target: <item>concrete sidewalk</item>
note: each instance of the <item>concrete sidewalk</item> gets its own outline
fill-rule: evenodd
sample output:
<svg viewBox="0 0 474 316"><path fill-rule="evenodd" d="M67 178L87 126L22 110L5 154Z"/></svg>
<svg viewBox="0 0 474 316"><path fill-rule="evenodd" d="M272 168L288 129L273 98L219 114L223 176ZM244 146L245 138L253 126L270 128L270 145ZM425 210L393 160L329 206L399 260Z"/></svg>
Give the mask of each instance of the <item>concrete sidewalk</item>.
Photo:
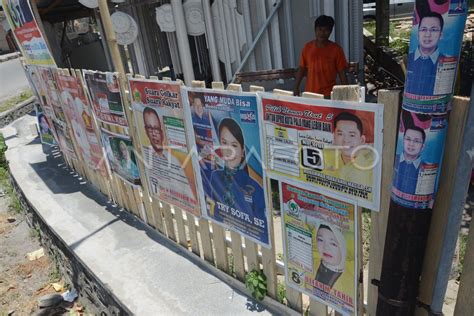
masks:
<svg viewBox="0 0 474 316"><path fill-rule="evenodd" d="M135 217L113 206L89 184L83 182L67 169L60 155L51 148L43 147L33 132L34 116L27 115L1 130L5 137L8 147L6 154L12 175L27 199L46 224L54 231L73 253L111 293L115 298L133 314L142 315L208 315L281 314L292 314L288 308L281 309L275 301L266 298L263 305L257 304L243 293L242 284L234 280L186 250L170 241L142 223Z"/></svg>
<svg viewBox="0 0 474 316"><path fill-rule="evenodd" d="M13 52L15 53L11 53L0 55L0 63L3 62L13 59L19 58L21 55L21 53L17 52Z"/></svg>

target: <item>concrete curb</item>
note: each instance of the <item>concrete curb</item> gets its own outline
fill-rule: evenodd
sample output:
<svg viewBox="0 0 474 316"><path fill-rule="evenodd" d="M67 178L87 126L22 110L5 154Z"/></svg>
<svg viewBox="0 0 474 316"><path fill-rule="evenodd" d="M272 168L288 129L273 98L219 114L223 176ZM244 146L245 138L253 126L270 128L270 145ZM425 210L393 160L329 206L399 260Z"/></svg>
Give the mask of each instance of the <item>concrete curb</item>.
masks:
<svg viewBox="0 0 474 316"><path fill-rule="evenodd" d="M9 60L15 59L20 57L21 55L21 53L17 52L13 53L11 53L3 55L0 55L0 63L5 62Z"/></svg>
<svg viewBox="0 0 474 316"><path fill-rule="evenodd" d="M36 97L34 96L33 96L19 103L13 108L1 113L0 114L0 128L1 128L9 124L15 120L19 117L28 113L32 111L34 107L33 106L37 101Z"/></svg>

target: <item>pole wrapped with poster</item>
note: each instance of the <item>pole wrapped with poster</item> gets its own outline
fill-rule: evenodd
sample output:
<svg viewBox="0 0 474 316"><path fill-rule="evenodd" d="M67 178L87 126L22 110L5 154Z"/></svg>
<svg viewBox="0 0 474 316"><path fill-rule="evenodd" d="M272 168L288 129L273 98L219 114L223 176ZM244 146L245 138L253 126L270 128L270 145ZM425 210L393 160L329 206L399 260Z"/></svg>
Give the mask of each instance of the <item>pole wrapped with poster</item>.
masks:
<svg viewBox="0 0 474 316"><path fill-rule="evenodd" d="M412 315L417 304L418 287L431 218L432 210L441 172L441 167L448 124L448 119L458 67L464 27L467 15L467 1L449 0L417 0L413 17L413 26L408 57L407 72L399 128L392 186L390 208L378 298L377 315Z"/></svg>

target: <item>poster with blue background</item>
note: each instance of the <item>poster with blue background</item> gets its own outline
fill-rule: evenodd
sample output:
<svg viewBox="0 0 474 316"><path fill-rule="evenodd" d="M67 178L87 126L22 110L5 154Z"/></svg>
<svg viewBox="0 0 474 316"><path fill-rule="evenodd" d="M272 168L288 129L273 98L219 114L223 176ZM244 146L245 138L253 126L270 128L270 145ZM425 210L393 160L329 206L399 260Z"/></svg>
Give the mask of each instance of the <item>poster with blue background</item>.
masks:
<svg viewBox="0 0 474 316"><path fill-rule="evenodd" d="M256 95L251 93L237 93L204 89L185 89L187 93L183 93L183 97L187 103L185 107L189 126L190 138L194 143L195 153L198 157L200 171L197 176L200 187L201 207L205 217L241 234L266 247L270 247L268 223L268 209L266 201L266 183L262 160L260 125Z"/></svg>

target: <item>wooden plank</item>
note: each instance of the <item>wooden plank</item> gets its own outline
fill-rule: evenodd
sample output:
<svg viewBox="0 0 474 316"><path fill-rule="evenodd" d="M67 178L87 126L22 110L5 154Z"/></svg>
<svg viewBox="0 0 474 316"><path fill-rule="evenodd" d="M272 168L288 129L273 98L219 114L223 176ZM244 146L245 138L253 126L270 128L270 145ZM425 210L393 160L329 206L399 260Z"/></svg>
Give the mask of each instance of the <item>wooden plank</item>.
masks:
<svg viewBox="0 0 474 316"><path fill-rule="evenodd" d="M313 299L310 299L310 308L309 315L312 316L326 316L328 313L328 309L326 305L319 302Z"/></svg>
<svg viewBox="0 0 474 316"><path fill-rule="evenodd" d="M441 174L437 196L447 198L438 198L434 205L425 253L425 258L431 258L428 260L424 260L420 285L419 300L426 304L431 305L437 272L442 253L442 249L446 226L449 218L451 199L456 178L455 177L457 164L461 150L467 114L469 107L469 98L464 98L454 97L452 109L450 113L449 119L451 123L448 127ZM426 309L418 309L416 315L427 315Z"/></svg>
<svg viewBox="0 0 474 316"><path fill-rule="evenodd" d="M188 248L188 241L185 229L183 217L183 212L180 208L174 207L173 206L174 212L174 216L176 223L178 233L179 243L181 245L186 248Z"/></svg>
<svg viewBox="0 0 474 316"><path fill-rule="evenodd" d="M250 85L249 90L251 92L263 92L265 91L264 87L254 85Z"/></svg>
<svg viewBox="0 0 474 316"><path fill-rule="evenodd" d="M213 81L211 84L212 89L217 90L224 90L224 83L221 81Z"/></svg>
<svg viewBox="0 0 474 316"><path fill-rule="evenodd" d="M288 96L293 96L293 92L291 91L279 89L273 89L273 93L277 95Z"/></svg>
<svg viewBox="0 0 474 316"><path fill-rule="evenodd" d="M236 232L232 231L231 232L231 244L233 259L233 268L236 278L241 281L244 281L245 275L245 270L243 253L242 244L242 238L240 234Z"/></svg>
<svg viewBox="0 0 474 316"><path fill-rule="evenodd" d="M176 242L177 240L172 217L171 208L169 204L164 202L161 202L162 207L162 211L166 228L168 238Z"/></svg>
<svg viewBox="0 0 474 316"><path fill-rule="evenodd" d="M271 213L268 215L269 237L269 241L271 242L272 248L268 248L262 247L262 263L263 271L266 276L267 280L267 295L277 300L277 283L276 266L275 243L274 231L273 216L273 208L271 207L272 203L268 203L267 212ZM265 184L267 188L267 192L271 197L271 192L270 179L267 178Z"/></svg>
<svg viewBox="0 0 474 316"><path fill-rule="evenodd" d="M214 257L210 235L210 228L208 220L201 218L199 221L199 230L201 239L201 243L203 250L203 255L205 260L214 265Z"/></svg>
<svg viewBox="0 0 474 316"><path fill-rule="evenodd" d="M227 248L225 240L226 238L224 229L218 224L214 223L212 224L213 236L214 246L216 254L216 267L226 272L229 272L228 253Z"/></svg>
<svg viewBox="0 0 474 316"><path fill-rule="evenodd" d="M343 86L334 86L332 91L331 98L332 100L349 101L353 101L357 102L360 100L361 96L361 91L360 86L356 85L345 85Z"/></svg>
<svg viewBox="0 0 474 316"><path fill-rule="evenodd" d="M186 214L187 218L187 224L190 238L191 242L191 246L192 252L198 256L200 256L199 240L198 237L197 230L195 222L196 218L195 216L189 213Z"/></svg>
<svg viewBox="0 0 474 316"><path fill-rule="evenodd" d="M191 86L191 87L196 88L206 88L205 83L204 81L193 80Z"/></svg>
<svg viewBox="0 0 474 316"><path fill-rule="evenodd" d="M247 271L250 272L254 270L259 271L260 271L260 265L258 259L258 247L256 243L244 237L245 241L245 255L247 259Z"/></svg>
<svg viewBox="0 0 474 316"><path fill-rule="evenodd" d="M151 201L153 216L155 220L156 225L156 229L163 234L166 235L166 228L164 225L164 223L162 211L160 205L159 200L155 198L152 198Z"/></svg>
<svg viewBox="0 0 474 316"><path fill-rule="evenodd" d="M397 122L400 99L400 91L388 90L379 90L378 97L378 102L384 105L384 134L382 154L382 164L381 207L380 212L371 212L371 235L369 260L368 291L367 304L368 306L367 315L376 315L376 309L378 297L378 288L371 283L371 279L379 280L380 276L383 254L390 201L390 194L392 182L393 168L398 127Z"/></svg>
<svg viewBox="0 0 474 316"><path fill-rule="evenodd" d="M464 258L463 271L460 282L456 304L454 314L456 316L472 315L472 311L474 311L474 299L473 301L474 293L474 230L470 230Z"/></svg>
<svg viewBox="0 0 474 316"><path fill-rule="evenodd" d="M227 89L228 91L241 92L242 90L242 88L241 84L237 84L231 83L232 84L228 84Z"/></svg>
<svg viewBox="0 0 474 316"><path fill-rule="evenodd" d="M303 92L301 96L307 98L320 99L324 99L324 95L316 93L308 92Z"/></svg>

